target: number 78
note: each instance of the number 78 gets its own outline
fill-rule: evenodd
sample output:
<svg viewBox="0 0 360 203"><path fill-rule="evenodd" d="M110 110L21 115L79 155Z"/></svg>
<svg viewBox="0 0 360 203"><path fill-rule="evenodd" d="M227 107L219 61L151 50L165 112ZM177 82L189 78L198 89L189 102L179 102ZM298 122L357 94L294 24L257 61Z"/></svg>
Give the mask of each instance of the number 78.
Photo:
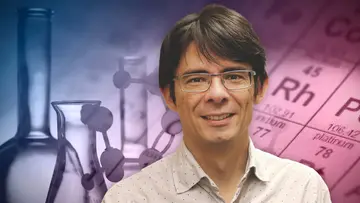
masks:
<svg viewBox="0 0 360 203"><path fill-rule="evenodd" d="M329 148L322 146L320 146L320 148L316 153L315 155L318 156L318 155L322 155L323 158L329 158L331 154L332 152L333 154L333 150Z"/></svg>

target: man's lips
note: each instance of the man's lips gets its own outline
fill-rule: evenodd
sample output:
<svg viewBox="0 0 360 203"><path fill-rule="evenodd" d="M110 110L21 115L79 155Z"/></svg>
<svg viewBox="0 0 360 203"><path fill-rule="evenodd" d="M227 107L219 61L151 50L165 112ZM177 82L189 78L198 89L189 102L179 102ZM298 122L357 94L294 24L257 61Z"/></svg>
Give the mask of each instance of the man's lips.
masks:
<svg viewBox="0 0 360 203"><path fill-rule="evenodd" d="M235 114L233 113L226 113L222 114L210 114L205 116L201 116L207 124L208 125L214 127L223 127L227 126L231 123L232 119L233 118Z"/></svg>
<svg viewBox="0 0 360 203"><path fill-rule="evenodd" d="M231 117L235 114L233 113L223 113L219 114L210 114L202 116L201 117L207 120L215 120L213 121L223 120L227 118Z"/></svg>
<svg viewBox="0 0 360 203"><path fill-rule="evenodd" d="M208 113L201 116L219 116L227 114L235 114L232 112L224 112L220 113Z"/></svg>

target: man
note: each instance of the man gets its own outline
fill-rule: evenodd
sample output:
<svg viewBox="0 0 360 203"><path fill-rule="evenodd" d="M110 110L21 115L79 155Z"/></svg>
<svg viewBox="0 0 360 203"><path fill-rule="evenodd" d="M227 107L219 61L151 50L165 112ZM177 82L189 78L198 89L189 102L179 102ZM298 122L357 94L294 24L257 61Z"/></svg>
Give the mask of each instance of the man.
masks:
<svg viewBox="0 0 360 203"><path fill-rule="evenodd" d="M265 55L258 38L247 20L235 11L219 5L208 5L198 14L191 14L180 20L164 39L161 49L159 65L159 84L164 98L169 108L178 113L183 129L183 139L176 152L167 156L128 178L114 185L104 197L103 203L130 202L175 203L202 202L210 203L214 202L231 203L244 202L258 203L262 202L287 203L313 202L320 203L331 202L328 189L321 177L311 168L293 161L280 158L255 148L249 136L249 127L252 117L253 105L259 103L265 93L268 83L268 78L265 68Z"/></svg>

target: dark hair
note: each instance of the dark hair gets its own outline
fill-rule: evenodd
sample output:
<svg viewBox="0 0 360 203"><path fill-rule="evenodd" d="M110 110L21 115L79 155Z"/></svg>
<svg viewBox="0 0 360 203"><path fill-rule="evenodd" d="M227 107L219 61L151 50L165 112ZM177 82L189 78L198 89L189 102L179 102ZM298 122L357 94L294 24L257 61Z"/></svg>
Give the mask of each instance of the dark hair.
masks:
<svg viewBox="0 0 360 203"><path fill-rule="evenodd" d="M179 20L166 36L163 41L160 52L159 65L159 85L162 89L170 85L170 94L175 103L174 83L173 79L175 75L181 58L191 42L195 42L200 53L209 61L216 62L212 53L223 59L239 62L249 63L256 73L255 80L255 96L262 87L264 82L268 76L265 69L266 58L264 49L260 44L259 39L249 22L240 14L233 10L220 5L212 4L204 7L200 13L192 13Z"/></svg>

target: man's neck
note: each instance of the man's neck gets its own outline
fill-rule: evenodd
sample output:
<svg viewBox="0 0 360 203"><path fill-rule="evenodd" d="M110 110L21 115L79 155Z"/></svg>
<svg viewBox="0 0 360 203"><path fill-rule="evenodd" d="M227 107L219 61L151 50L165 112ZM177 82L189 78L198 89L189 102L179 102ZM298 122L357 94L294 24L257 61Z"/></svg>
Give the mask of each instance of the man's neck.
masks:
<svg viewBox="0 0 360 203"><path fill-rule="evenodd" d="M236 187L245 172L248 156L249 138L246 136L240 136L235 139L226 143L210 144L200 144L184 139L184 141L187 147L204 171L215 183L220 188L229 188Z"/></svg>

